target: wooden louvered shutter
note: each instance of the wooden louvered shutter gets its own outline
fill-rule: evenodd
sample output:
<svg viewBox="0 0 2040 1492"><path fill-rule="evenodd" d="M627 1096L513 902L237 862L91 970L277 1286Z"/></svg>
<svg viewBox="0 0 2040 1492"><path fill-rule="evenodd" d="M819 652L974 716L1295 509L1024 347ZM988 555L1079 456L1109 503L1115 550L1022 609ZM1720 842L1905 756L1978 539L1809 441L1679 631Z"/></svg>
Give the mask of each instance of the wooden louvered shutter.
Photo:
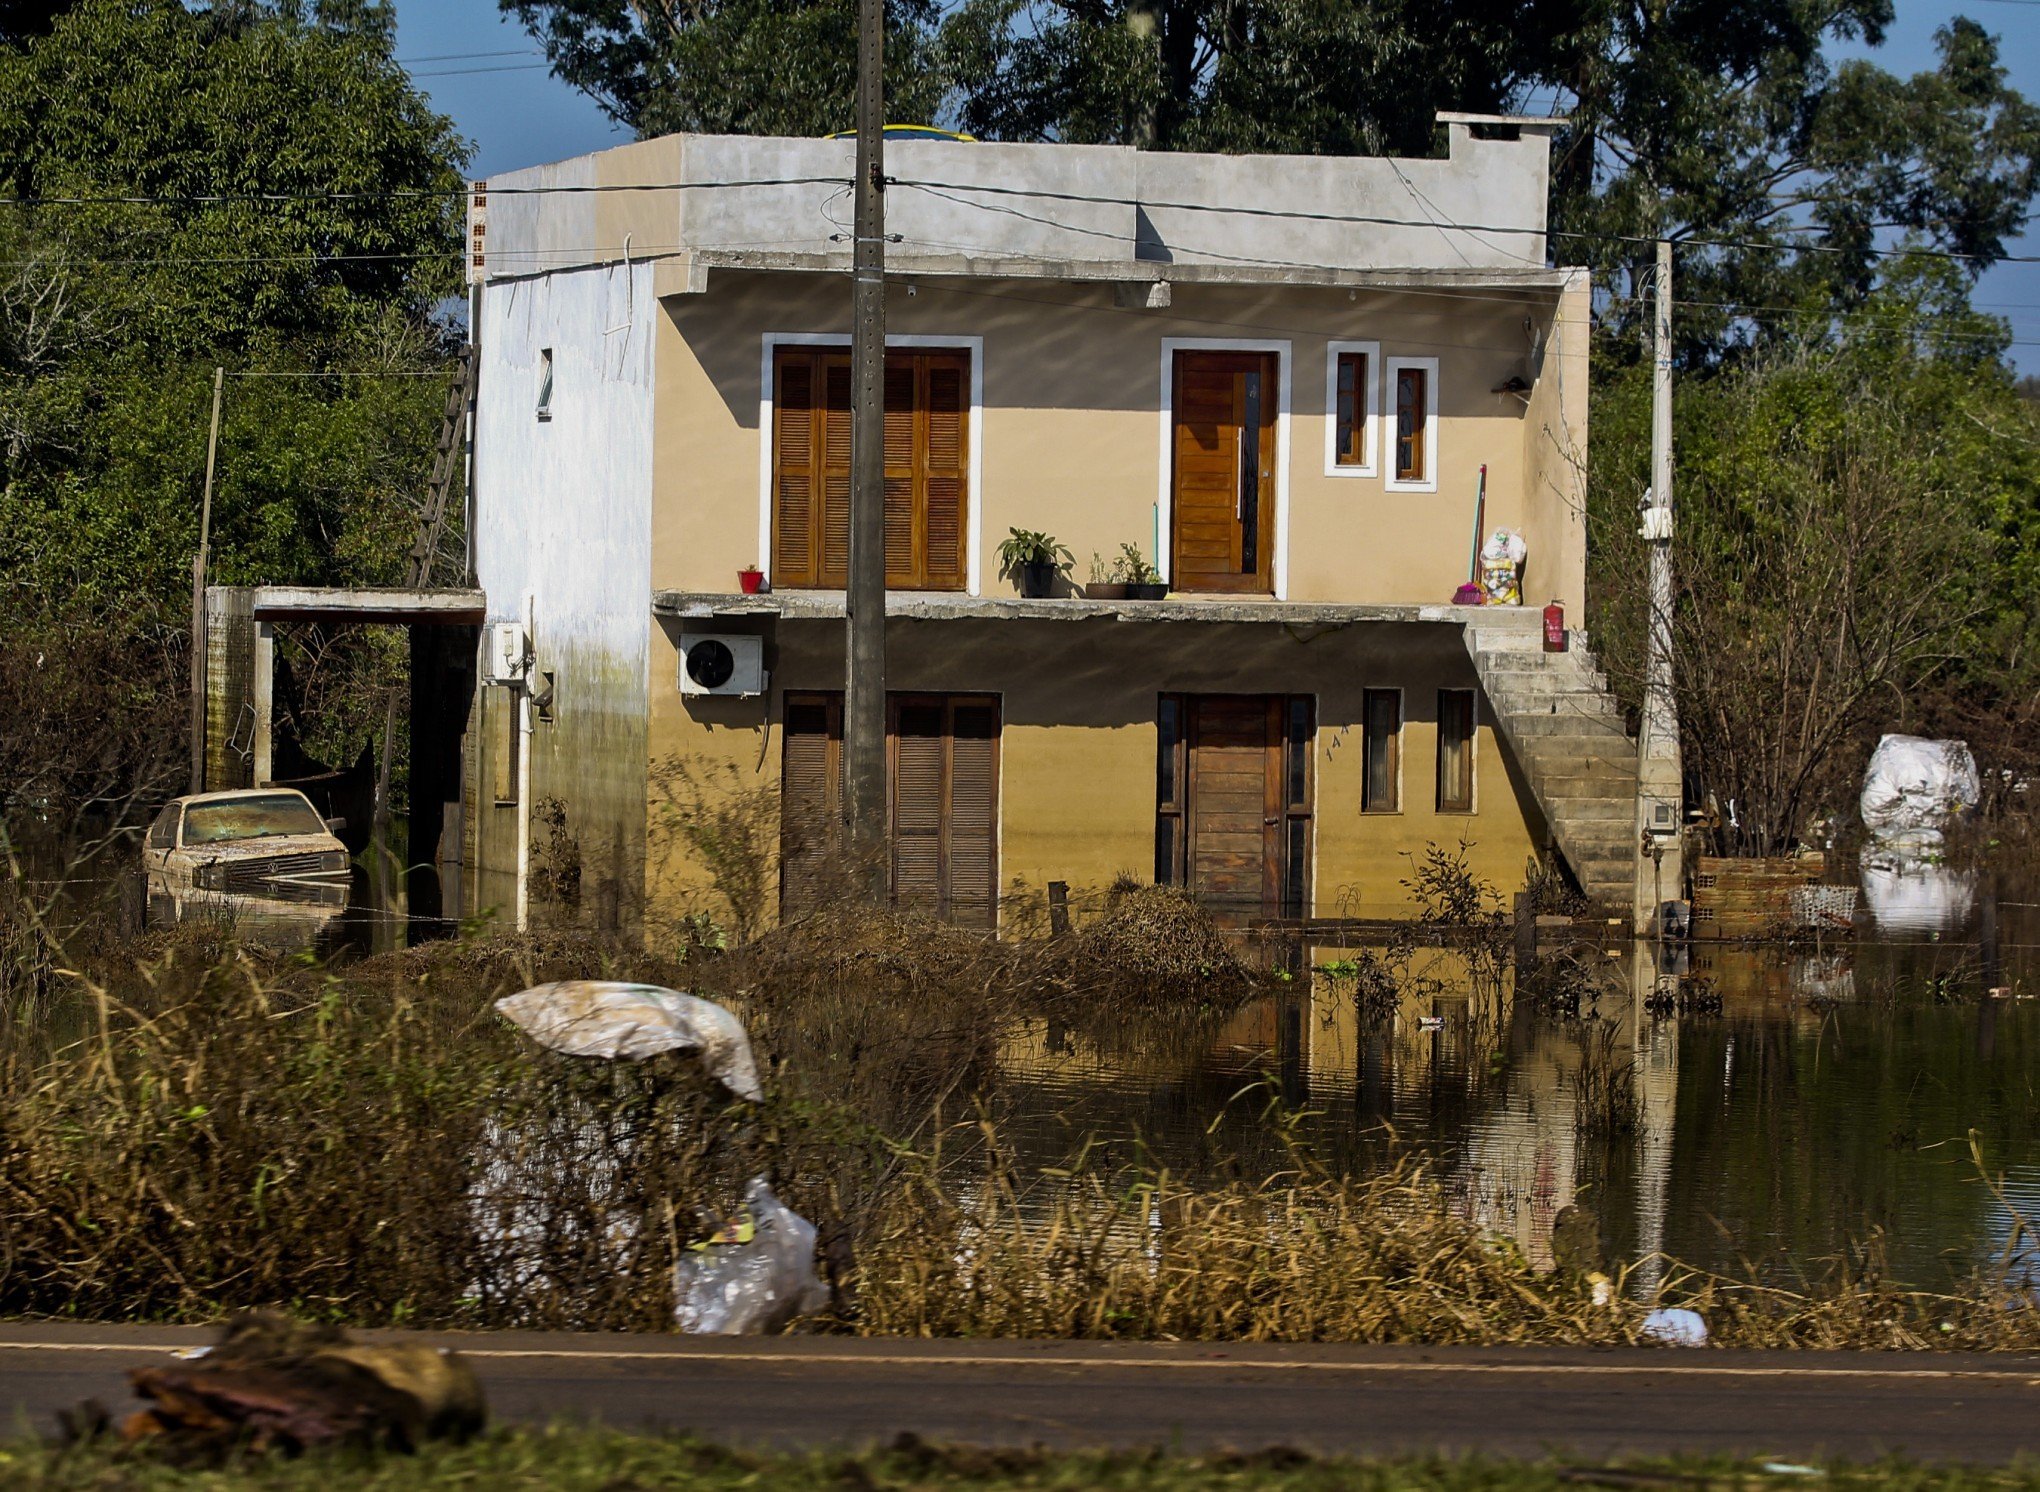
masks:
<svg viewBox="0 0 2040 1492"><path fill-rule="evenodd" d="M774 497L772 574L776 583L786 586L817 585L815 549L817 536L815 495L818 475L815 465L816 360L813 354L781 352L775 362L774 379L773 485Z"/></svg>
<svg viewBox="0 0 2040 1492"><path fill-rule="evenodd" d="M891 788L892 792L893 844L892 890L898 906L941 914L943 888L943 828L946 815L944 706L940 700L906 698L893 701Z"/></svg>
<svg viewBox="0 0 2040 1492"><path fill-rule="evenodd" d="M960 700L951 702L949 816L947 842L947 917L960 924L996 927L998 798L1000 716L997 700Z"/></svg>
<svg viewBox="0 0 2040 1492"><path fill-rule="evenodd" d="M841 699L834 695L787 696L783 729L781 824L781 914L788 915L813 908L819 900L826 866L841 839Z"/></svg>
<svg viewBox="0 0 2040 1492"><path fill-rule="evenodd" d="M966 582L967 468L969 397L969 359L964 355L943 353L926 358L924 399L923 584L928 589L963 589Z"/></svg>
<svg viewBox="0 0 2040 1492"><path fill-rule="evenodd" d="M889 353L886 363L883 388L884 470L884 538L887 586L895 588L920 588L922 580L918 559L916 482L920 419L917 358Z"/></svg>
<svg viewBox="0 0 2040 1492"><path fill-rule="evenodd" d="M847 586L850 514L851 428L852 384L849 357L831 354L820 359L824 398L820 421L820 463L819 504L822 516L817 585L839 589Z"/></svg>

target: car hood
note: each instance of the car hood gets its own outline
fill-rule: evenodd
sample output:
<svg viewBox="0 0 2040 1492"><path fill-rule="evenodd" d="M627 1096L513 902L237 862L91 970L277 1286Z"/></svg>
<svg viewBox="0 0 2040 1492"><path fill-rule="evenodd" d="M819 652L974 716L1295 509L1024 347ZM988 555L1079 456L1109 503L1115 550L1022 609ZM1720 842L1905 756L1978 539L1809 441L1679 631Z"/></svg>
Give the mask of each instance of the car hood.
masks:
<svg viewBox="0 0 2040 1492"><path fill-rule="evenodd" d="M328 834L267 836L240 840L229 840L186 847L186 852L210 863L233 862L267 859L311 852L345 851L345 846L336 838Z"/></svg>

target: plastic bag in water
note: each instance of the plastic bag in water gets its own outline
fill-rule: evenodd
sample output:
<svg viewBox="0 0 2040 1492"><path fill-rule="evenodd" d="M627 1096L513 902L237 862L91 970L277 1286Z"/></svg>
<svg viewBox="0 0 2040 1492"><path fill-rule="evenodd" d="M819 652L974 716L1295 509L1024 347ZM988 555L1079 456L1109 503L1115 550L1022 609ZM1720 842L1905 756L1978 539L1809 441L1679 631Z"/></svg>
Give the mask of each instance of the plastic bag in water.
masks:
<svg viewBox="0 0 2040 1492"><path fill-rule="evenodd" d="M539 985L496 1001L496 1009L543 1046L569 1055L639 1061L666 1051L695 1051L707 1071L737 1096L756 1103L762 1097L751 1047L741 1021L726 1008L699 997L662 987L614 981L576 980Z"/></svg>
<svg viewBox="0 0 2040 1492"><path fill-rule="evenodd" d="M778 1332L794 1317L823 1309L830 1294L814 1270L815 1226L780 1202L763 1176L749 1181L743 1213L728 1222L709 1242L692 1245L675 1265L676 1318L683 1333L749 1335Z"/></svg>

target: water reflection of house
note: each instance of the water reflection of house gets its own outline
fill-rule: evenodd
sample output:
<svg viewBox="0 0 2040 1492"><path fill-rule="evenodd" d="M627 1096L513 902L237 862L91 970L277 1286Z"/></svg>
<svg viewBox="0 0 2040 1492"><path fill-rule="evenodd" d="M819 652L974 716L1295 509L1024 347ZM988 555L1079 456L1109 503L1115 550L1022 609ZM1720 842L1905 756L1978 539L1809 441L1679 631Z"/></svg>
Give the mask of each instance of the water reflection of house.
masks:
<svg viewBox="0 0 2040 1492"><path fill-rule="evenodd" d="M1248 1071L1264 1071L1279 1082L1285 1102L1318 1113L1312 1132L1333 1162L1363 1167L1381 1164L1389 1137L1427 1152L1463 1216L1516 1245L1540 1267L1552 1264L1551 1225L1563 1207L1583 1201L1604 1218L1605 1232L1645 1255L1663 1247L1677 1085L1677 1023L1645 1017L1640 1005L1657 977L1648 949L1639 950L1601 1014L1616 1024L1616 1063L1627 1064L1637 1103L1638 1129L1607 1141L1581 1139L1572 1084L1581 1059L1580 1027L1518 1008L1507 990L1473 993L1465 956L1445 948L1422 953L1406 970L1405 997L1383 1019L1361 1020L1348 979L1298 980L1293 996L1257 1005L1193 1047L1161 1051L1147 1045L1109 1052L1073 1034L1033 1026L1007 1046L1003 1065L1041 1114L1081 1115L1075 1127L1087 1133L1111 1130L1115 1118L1139 1125L1171 1165L1191 1159L1214 1108ZM1344 950L1312 949L1312 963L1336 965Z"/></svg>
<svg viewBox="0 0 2040 1492"><path fill-rule="evenodd" d="M1595 676L1539 649L1533 609L1456 607L1483 479L1487 523L1527 537L1526 600L1581 605L1589 295L1585 271L1545 267L1549 121L1446 116L1444 158L1402 161L1155 154L1107 147L907 142L890 144L886 543L895 889L902 899L980 925L1038 912L1052 880L1081 900L1124 869L1183 883L1247 918L1406 915L1403 852L1468 839L1477 870L1507 883L1552 839L1592 890L1627 904L1635 753ZM701 866L660 830L670 767L764 798L792 826L783 890L794 897L840 791L847 487L849 244L833 218L851 173L849 142L673 136L500 177L478 190L475 546L490 628L472 758L482 877L474 905L521 906L552 840L533 815L544 804L575 851L582 917L637 922L649 897L664 915L701 883ZM996 551L1012 528L1051 531L1079 560L1048 598L1023 598ZM1168 600L1080 596L1089 557L1128 547L1167 576ZM764 594L739 594L739 570L764 571Z"/></svg>

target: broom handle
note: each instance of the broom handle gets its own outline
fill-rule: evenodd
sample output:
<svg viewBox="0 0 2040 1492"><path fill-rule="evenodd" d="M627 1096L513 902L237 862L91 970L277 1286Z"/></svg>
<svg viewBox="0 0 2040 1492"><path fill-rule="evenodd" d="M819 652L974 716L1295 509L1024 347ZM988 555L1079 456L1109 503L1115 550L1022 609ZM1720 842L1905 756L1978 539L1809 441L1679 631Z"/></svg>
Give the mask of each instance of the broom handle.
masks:
<svg viewBox="0 0 2040 1492"><path fill-rule="evenodd" d="M1484 524L1484 512L1487 466L1484 462L1480 468L1469 565L1469 584L1480 584L1479 557L1482 528Z"/></svg>

